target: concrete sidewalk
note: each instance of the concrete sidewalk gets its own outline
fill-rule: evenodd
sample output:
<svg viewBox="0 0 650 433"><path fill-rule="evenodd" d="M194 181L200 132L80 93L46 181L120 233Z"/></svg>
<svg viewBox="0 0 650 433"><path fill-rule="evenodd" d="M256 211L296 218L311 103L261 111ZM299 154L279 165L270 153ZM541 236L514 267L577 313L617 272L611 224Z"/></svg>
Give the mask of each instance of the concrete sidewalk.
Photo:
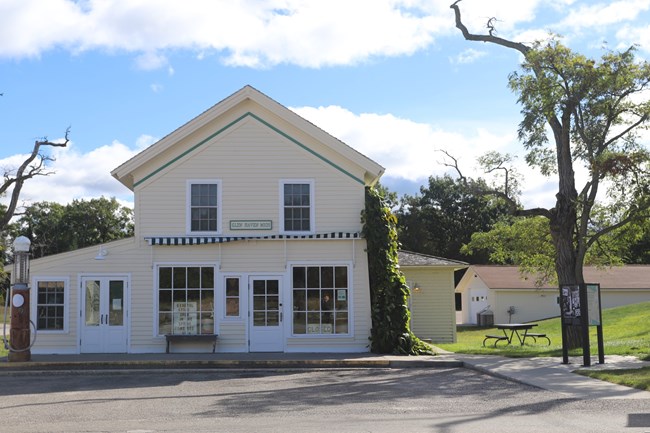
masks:
<svg viewBox="0 0 650 433"><path fill-rule="evenodd" d="M552 357L538 358L509 358L485 355L461 355L451 354L455 359L462 360L466 368L471 368L495 376L559 393L567 398L588 399L598 399L602 398L615 399L650 399L650 392L635 389L591 378L573 372L577 370L605 370L632 369L646 367L650 367L650 362L644 362L633 356L622 356L616 355L606 356L604 364L597 364L597 359L592 359L592 366L583 368L582 357L571 358L569 364L561 364L561 358Z"/></svg>
<svg viewBox="0 0 650 433"><path fill-rule="evenodd" d="M590 399L610 398L617 399L650 399L650 392L637 390L579 375L572 371L582 368L582 358L571 359L569 364L561 364L561 358L509 358L486 355L467 355L451 353L442 353L436 356L419 356L415 357L369 354L268 353L206 354L159 353L155 354L127 354L33 355L31 362L19 363L9 363L5 358L0 360L0 374L43 374L98 373L110 371L161 371L271 369L315 369L334 368L341 369L366 368L469 368L497 377L536 387L561 394L563 398ZM650 366L650 362L639 361L636 357L611 355L606 357L605 364L597 364L597 359L589 369L623 369Z"/></svg>

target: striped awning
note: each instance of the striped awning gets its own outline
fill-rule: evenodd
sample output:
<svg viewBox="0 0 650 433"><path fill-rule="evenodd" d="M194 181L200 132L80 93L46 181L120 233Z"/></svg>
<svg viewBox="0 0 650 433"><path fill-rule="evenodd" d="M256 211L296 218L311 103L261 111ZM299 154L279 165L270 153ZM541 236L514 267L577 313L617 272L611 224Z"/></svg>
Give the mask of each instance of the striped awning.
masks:
<svg viewBox="0 0 650 433"><path fill-rule="evenodd" d="M362 235L358 232L333 232L328 233L305 235L272 235L250 236L167 236L145 237L149 245L191 245L218 244L238 241L253 240L307 240L360 239Z"/></svg>

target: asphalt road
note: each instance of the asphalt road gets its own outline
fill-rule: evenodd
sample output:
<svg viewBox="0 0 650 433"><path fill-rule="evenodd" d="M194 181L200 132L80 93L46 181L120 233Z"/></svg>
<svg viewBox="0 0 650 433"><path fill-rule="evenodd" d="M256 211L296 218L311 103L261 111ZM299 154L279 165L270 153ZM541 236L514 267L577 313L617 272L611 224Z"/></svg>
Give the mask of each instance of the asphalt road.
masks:
<svg viewBox="0 0 650 433"><path fill-rule="evenodd" d="M553 393L495 378L465 369L412 369L394 370L362 370L276 371L131 372L91 374L70 374L52 373L22 376L0 375L0 431L5 433L22 432L118 432L141 433L177 432L280 432L284 433L327 432L381 432L400 433L433 432L456 433L524 432L547 433L650 432L650 402L646 400L575 400Z"/></svg>

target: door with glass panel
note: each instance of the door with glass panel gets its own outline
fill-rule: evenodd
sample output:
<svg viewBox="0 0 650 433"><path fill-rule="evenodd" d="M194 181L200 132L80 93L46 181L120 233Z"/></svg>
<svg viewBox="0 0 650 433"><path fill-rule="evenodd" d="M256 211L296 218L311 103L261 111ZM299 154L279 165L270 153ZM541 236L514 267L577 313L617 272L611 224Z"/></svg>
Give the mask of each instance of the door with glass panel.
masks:
<svg viewBox="0 0 650 433"><path fill-rule="evenodd" d="M281 282L280 278L272 277L251 277L249 282L250 298L250 345L249 350L252 352L282 352L284 349L283 328L282 324L283 318L281 291Z"/></svg>
<svg viewBox="0 0 650 433"><path fill-rule="evenodd" d="M127 297L127 279L123 277L82 277L81 282L81 343L80 352L85 353L123 353L127 351L126 301Z"/></svg>

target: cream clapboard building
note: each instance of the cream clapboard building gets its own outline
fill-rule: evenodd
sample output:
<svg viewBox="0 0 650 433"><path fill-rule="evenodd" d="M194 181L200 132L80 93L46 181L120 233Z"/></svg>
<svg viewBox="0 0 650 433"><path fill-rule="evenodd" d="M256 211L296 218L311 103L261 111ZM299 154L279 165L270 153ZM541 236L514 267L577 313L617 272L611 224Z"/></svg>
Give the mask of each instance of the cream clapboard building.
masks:
<svg viewBox="0 0 650 433"><path fill-rule="evenodd" d="M492 314L494 323L519 323L535 321L559 316L560 312L559 287L549 282L538 287L534 282L538 279L533 275L522 275L518 266L484 265L471 265L457 285L456 292L460 299L460 307L456 313L457 324L476 325L478 322L478 314L487 311ZM625 265L623 266L598 268L591 266L584 266L585 280L589 283L596 283L600 285L601 306L602 309L650 301L650 265Z"/></svg>
<svg viewBox="0 0 650 433"><path fill-rule="evenodd" d="M384 168L251 87L246 86L115 169L111 175L134 192L135 237L31 261L32 296L31 315L38 329L33 353L140 353L165 351L165 334L218 334L217 352L368 352L370 322L366 243L360 236L365 187L377 182ZM195 351L201 343L174 344L174 351Z"/></svg>

